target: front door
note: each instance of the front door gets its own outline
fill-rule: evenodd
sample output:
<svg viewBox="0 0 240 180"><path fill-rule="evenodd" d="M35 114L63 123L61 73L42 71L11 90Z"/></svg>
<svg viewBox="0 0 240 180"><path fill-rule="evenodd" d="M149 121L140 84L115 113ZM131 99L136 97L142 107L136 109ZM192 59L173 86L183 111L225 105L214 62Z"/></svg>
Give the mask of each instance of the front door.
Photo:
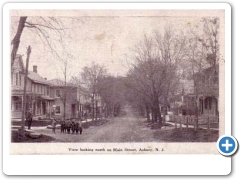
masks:
<svg viewBox="0 0 240 180"><path fill-rule="evenodd" d="M42 102L42 107L43 109L42 108L43 114L44 116L46 113L46 102L44 102L46 101Z"/></svg>

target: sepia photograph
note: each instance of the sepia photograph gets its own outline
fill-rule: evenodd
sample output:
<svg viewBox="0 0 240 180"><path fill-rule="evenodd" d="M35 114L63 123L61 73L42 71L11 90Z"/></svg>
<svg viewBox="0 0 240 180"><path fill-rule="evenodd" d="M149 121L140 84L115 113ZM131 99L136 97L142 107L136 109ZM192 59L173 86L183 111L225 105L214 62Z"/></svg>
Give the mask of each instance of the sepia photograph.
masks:
<svg viewBox="0 0 240 180"><path fill-rule="evenodd" d="M87 10L10 10L11 74L11 117L10 122L11 144L15 147L11 152L17 155L21 150L21 146L26 148L36 144L44 148L46 154L54 144L54 148L67 145L67 151L102 153L155 153L166 151L166 147L178 146L167 152L182 153L181 144L185 143L206 144L204 152L216 153L215 144L220 136L224 134L224 110L225 106L224 95L225 81L224 77L225 57L225 13L224 9L215 10L163 10L159 9L147 10ZM67 143L80 144L77 148L71 148ZM112 142L121 146L111 146ZM193 154L199 151L192 150Z"/></svg>

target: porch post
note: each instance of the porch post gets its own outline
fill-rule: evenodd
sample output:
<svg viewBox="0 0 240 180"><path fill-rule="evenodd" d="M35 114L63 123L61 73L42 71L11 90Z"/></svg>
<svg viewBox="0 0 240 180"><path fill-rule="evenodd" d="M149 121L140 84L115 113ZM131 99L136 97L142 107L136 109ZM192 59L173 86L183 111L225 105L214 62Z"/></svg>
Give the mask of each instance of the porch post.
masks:
<svg viewBox="0 0 240 180"><path fill-rule="evenodd" d="M50 103L50 101L48 101L48 110L49 118L51 118Z"/></svg>
<svg viewBox="0 0 240 180"><path fill-rule="evenodd" d="M22 100L22 114L24 112L23 109L24 108L23 101L23 95L21 96Z"/></svg>
<svg viewBox="0 0 240 180"><path fill-rule="evenodd" d="M41 102L40 105L40 110L41 108L40 115L44 114L43 113L42 100L39 102Z"/></svg>

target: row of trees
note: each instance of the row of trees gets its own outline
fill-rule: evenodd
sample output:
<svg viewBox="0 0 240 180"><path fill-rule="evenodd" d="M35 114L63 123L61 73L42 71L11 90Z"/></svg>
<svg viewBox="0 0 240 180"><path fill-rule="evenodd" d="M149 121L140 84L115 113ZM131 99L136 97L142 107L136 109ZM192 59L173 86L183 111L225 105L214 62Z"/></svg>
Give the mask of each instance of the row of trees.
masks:
<svg viewBox="0 0 240 180"><path fill-rule="evenodd" d="M145 35L141 41L134 47L132 54L128 57L132 63L129 73L128 73L126 85L130 89L129 93L135 94L136 99L131 101L134 104L145 110L148 120L150 120L150 112L152 115L152 121L158 121L162 125L163 122L162 115L166 115L169 104L169 100L184 90L184 88L191 88L182 83L185 79L193 81L196 104L196 116L198 111L197 107L198 99L197 99L199 88L198 90L196 74L201 76L204 69L208 67L215 67L216 69L219 61L219 22L218 18L205 18L198 24L202 25L203 31L196 29L192 29L186 32L179 32L171 26L166 26L163 33L156 31L150 35ZM162 112L160 109L160 104L162 108Z"/></svg>

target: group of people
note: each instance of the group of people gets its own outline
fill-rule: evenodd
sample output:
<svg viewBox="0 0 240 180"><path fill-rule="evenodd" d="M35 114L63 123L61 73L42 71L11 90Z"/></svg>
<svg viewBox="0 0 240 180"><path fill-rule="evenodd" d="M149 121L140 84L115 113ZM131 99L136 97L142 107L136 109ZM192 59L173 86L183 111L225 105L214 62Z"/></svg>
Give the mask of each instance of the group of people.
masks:
<svg viewBox="0 0 240 180"><path fill-rule="evenodd" d="M81 135L83 130L81 120L74 119L58 120L54 118L52 121L52 129L54 134L55 132L57 123L58 125L58 122L61 126L61 133L70 133L71 130L73 134L74 132L78 133L78 131Z"/></svg>
<svg viewBox="0 0 240 180"><path fill-rule="evenodd" d="M72 120L74 119L60 120L62 121L55 119L57 118L53 118L52 121L52 130L54 134L56 131L56 126L59 122L61 125L61 132L63 133L68 132L66 133L70 133L70 130L72 130L72 133L78 133L78 131L81 135L83 130L81 120ZM31 128L32 123L33 119L33 115L31 107L26 113L26 121L29 131ZM85 114L84 118L87 118L87 114Z"/></svg>

